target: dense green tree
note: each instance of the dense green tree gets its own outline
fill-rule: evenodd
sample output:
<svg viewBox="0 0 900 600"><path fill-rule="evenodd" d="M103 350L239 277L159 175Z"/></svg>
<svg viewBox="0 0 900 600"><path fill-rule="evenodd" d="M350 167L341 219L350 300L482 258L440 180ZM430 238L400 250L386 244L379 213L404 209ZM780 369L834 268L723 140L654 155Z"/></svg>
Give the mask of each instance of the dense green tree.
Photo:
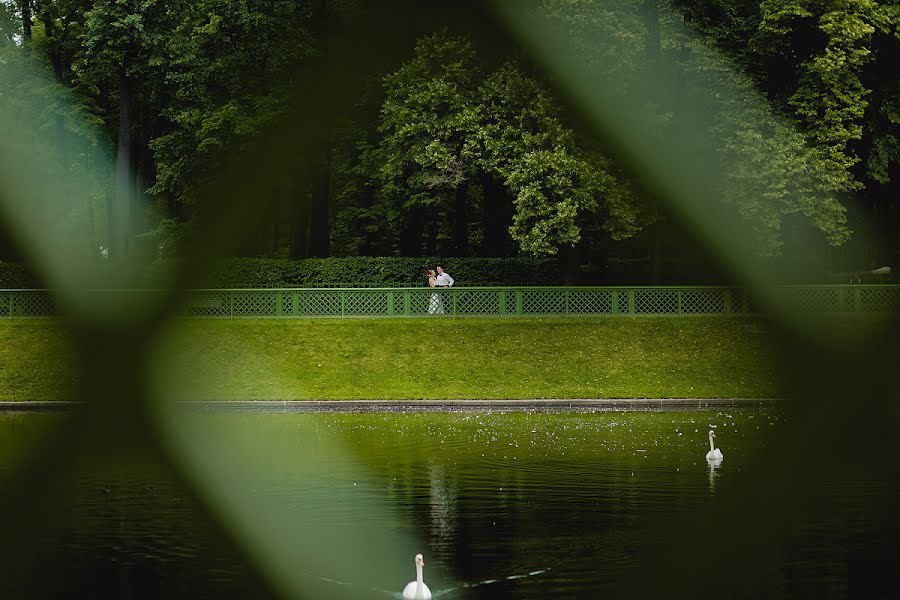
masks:
<svg viewBox="0 0 900 600"><path fill-rule="evenodd" d="M660 137L675 145L679 139L707 138L699 147L708 152L722 204L733 207L749 232L753 251L762 255L779 254L783 246L784 223L801 214L833 246L848 240L845 212L838 194L852 189L843 169L827 162L831 151L796 134L788 123L760 99L752 78L739 72L740 60L749 61L748 55L737 51L748 42L735 36L752 32L747 1L714 0L691 4L686 14L711 34L706 38L692 35L684 28L680 14L660 9L656 1L562 3L549 0L544 4L550 17L564 22L575 35L588 23L607 21L610 10L617 15L615 26L594 35L609 41L593 45L585 40L577 46L587 49L589 60L607 78L615 82L614 89L623 89L634 106L646 113L646 120L658 123ZM602 57L613 43L626 50L620 40L640 40L608 67ZM721 47L736 49L735 60L724 60L710 48L710 37ZM621 63L635 65L625 69Z"/></svg>
<svg viewBox="0 0 900 600"><path fill-rule="evenodd" d="M4 135L6 150L14 150L25 166L13 174L17 181L9 183L16 187L37 189L42 206L34 207L36 212L42 211L60 227L75 233L83 241L82 250L85 256L99 257L98 248L106 240L104 210L107 181L111 174L105 154L110 147L103 133L103 121L97 113L97 107L90 99L73 93L56 79L53 66L47 62L41 52L25 49L32 42L22 39L22 45L11 43L0 46L0 110L6 123L15 123L15 128ZM34 27L35 43L39 48L41 24ZM15 254L10 248L2 248L4 254Z"/></svg>
<svg viewBox="0 0 900 600"><path fill-rule="evenodd" d="M412 59L384 78L385 98L382 106L378 129L380 137L373 150L378 166L374 176L378 180L380 198L395 216L391 223L400 242L400 252L405 255L417 255L423 251L434 252L438 243L457 229L448 219L465 223L465 198L477 168L472 132L475 128L474 95L481 76L471 44L466 40L436 35L424 38L417 43ZM431 241L431 247L422 248L423 234ZM461 197L463 205L456 201Z"/></svg>
<svg viewBox="0 0 900 600"><path fill-rule="evenodd" d="M647 190L652 189L552 95L553 74L539 74L522 47L493 48L445 33L421 37L411 58L385 75L372 78L352 119L333 132L308 115L316 139L301 152L287 152L256 202L262 225L241 252L274 256L345 254L471 255L562 254L573 264L603 261L604 250L636 236L659 276L674 215ZM885 0L608 0L542 0L539 7L547 26L562 29L591 70L644 115L663 143L699 137L721 205L709 209L744 222L754 252L768 256L784 251L797 231L813 231L830 245L844 245L850 233L843 204L875 216L885 232L899 229L900 87L894 68L900 58L899 5ZM198 201L233 156L253 151L292 109L318 53L334 51L320 43L345 12L362 10L342 0L253 0L236 4L227 0L8 0L0 3L0 69L28 64L37 79L18 74L2 82L8 106L31 119L36 133L115 149L118 161L105 198L63 200L62 205L77 203L92 239L110 238L115 256L142 240L167 253L203 209ZM79 94L74 102L55 104L53 98L67 87ZM59 159L60 174L86 168L85 164ZM104 212L112 215L113 232L103 235ZM151 207L160 219L155 226L143 217ZM31 101L49 107L43 111L26 111ZM687 35L682 21L688 22L700 35Z"/></svg>
<svg viewBox="0 0 900 600"><path fill-rule="evenodd" d="M776 108L792 117L807 143L816 153L820 165L818 191L841 199L843 203L875 219L889 237L897 236L898 212L894 199L900 190L896 181L900 155L900 131L896 108L900 103L896 64L900 57L900 45L898 35L900 7L895 2L870 0L813 2L805 0L707 0L677 3L710 43L726 51ZM892 249L881 260L891 260Z"/></svg>
<svg viewBox="0 0 900 600"><path fill-rule="evenodd" d="M225 0L205 0L200 2L176 3L178 20L166 44L166 87L172 99L161 111L168 130L151 141L157 168L156 181L150 192L164 199L170 216L182 221L189 218L196 209L200 192L218 172L229 156L247 151L274 122L286 113L295 84L294 71L297 62L315 52L309 25L314 16L312 3L283 1L270 2L254 1L235 4ZM296 196L293 204L298 207L307 204ZM167 221L161 233L171 230L173 223ZM306 194L285 189L284 194Z"/></svg>
<svg viewBox="0 0 900 600"><path fill-rule="evenodd" d="M147 143L154 133L156 107L162 103L159 93L164 79L163 68L167 34L171 27L171 19L165 3L154 0L96 0L86 14L85 29L82 42L85 51L80 63L85 81L96 89L106 99L115 99L115 117L107 100L108 123L115 123L116 139L116 168L114 201L111 206L112 229L110 239L111 256L115 257L131 254L136 232L142 227L141 218L144 206L137 204L152 177L152 166L146 153Z"/></svg>
<svg viewBox="0 0 900 600"><path fill-rule="evenodd" d="M640 228L639 211L623 197L622 188L612 185L608 161L579 147L574 134L561 119L559 107L537 81L525 75L517 64L507 62L486 75L469 40L441 34L423 38L417 45L412 59L384 78L385 97L381 109L377 138L368 142L360 164L372 166L376 200L386 218L386 234L397 237L401 254L446 252L463 255L468 251L470 233L475 233L483 251L498 249L498 226L506 229L521 251L531 254L553 254L563 245L572 246L580 240L580 222L585 213L594 213L603 208L605 230L618 237L631 235ZM478 232L470 232L466 225L479 224ZM509 215L505 224L497 213Z"/></svg>

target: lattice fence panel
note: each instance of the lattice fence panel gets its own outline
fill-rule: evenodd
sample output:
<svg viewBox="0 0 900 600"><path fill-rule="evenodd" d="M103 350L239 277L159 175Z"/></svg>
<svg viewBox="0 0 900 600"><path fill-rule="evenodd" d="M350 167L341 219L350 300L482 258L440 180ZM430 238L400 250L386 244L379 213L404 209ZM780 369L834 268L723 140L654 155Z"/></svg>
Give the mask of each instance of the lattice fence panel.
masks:
<svg viewBox="0 0 900 600"><path fill-rule="evenodd" d="M388 305L387 292L383 291L351 291L346 293L345 302L345 314L351 316L386 316L388 313Z"/></svg>
<svg viewBox="0 0 900 600"><path fill-rule="evenodd" d="M512 315L516 313L516 292L513 290L507 290L505 294L504 307L503 305L504 310L507 315Z"/></svg>
<svg viewBox="0 0 900 600"><path fill-rule="evenodd" d="M848 312L852 312L856 311L855 302L855 292L853 288L843 288L839 290L839 294L842 300L843 304L843 311Z"/></svg>
<svg viewBox="0 0 900 600"><path fill-rule="evenodd" d="M0 307L5 310L1 316L22 317L36 317L51 316L56 314L56 304L53 298L48 291L40 290L26 290L9 294L8 302L0 302Z"/></svg>
<svg viewBox="0 0 900 600"><path fill-rule="evenodd" d="M589 315L612 314L615 297L618 315L628 313L630 308L637 314L765 314L767 308L753 294L737 288L692 287L688 288L543 288L468 288L442 289L418 288L398 290L354 289L266 289L192 290L186 294L183 314L199 317L316 317L414 315ZM900 312L900 286L859 285L855 286L785 286L780 292L784 304L803 313L853 312ZM55 315L57 309L50 290L2 290L0 294L0 318L46 316ZM405 305L405 298L410 300L408 312Z"/></svg>
<svg viewBox="0 0 900 600"><path fill-rule="evenodd" d="M293 302L294 292L290 290L284 290L282 293L280 302L281 312L282 316L291 316L293 313Z"/></svg>
<svg viewBox="0 0 900 600"><path fill-rule="evenodd" d="M860 302L860 312L900 312L900 289L896 288L859 288Z"/></svg>
<svg viewBox="0 0 900 600"><path fill-rule="evenodd" d="M796 288L791 291L791 307L801 312L808 313L835 312L839 310L839 290L836 288Z"/></svg>
<svg viewBox="0 0 900 600"><path fill-rule="evenodd" d="M726 294L724 289L687 288L681 291L681 312L685 314L725 314L725 309Z"/></svg>
<svg viewBox="0 0 900 600"><path fill-rule="evenodd" d="M522 290L522 313L528 315L546 315L565 314L566 310L566 303L565 292L561 290L537 289L539 290Z"/></svg>
<svg viewBox="0 0 900 600"><path fill-rule="evenodd" d="M755 296L751 294L747 293L746 296L746 314L760 314L764 312L763 303Z"/></svg>
<svg viewBox="0 0 900 600"><path fill-rule="evenodd" d="M451 292L447 291L440 291L429 288L421 290L416 289L410 291L410 314L422 316L452 314L453 308Z"/></svg>
<svg viewBox="0 0 900 600"><path fill-rule="evenodd" d="M246 292L238 291L232 291L233 313L234 317L254 317L277 316L277 306L276 302L277 296L275 290L269 291L254 290Z"/></svg>
<svg viewBox="0 0 900 600"><path fill-rule="evenodd" d="M612 290L574 290L570 292L569 301L569 310L570 314L612 314Z"/></svg>
<svg viewBox="0 0 900 600"><path fill-rule="evenodd" d="M231 316L231 301L229 293L225 291L196 291L188 293L184 311L188 316L203 317L227 317Z"/></svg>
<svg viewBox="0 0 900 600"><path fill-rule="evenodd" d="M499 292L495 290L459 290L456 292L457 314L468 315L500 315Z"/></svg>
<svg viewBox="0 0 900 600"><path fill-rule="evenodd" d="M729 309L732 314L740 314L744 312L743 299L743 291L733 287L730 291L730 304Z"/></svg>
<svg viewBox="0 0 900 600"><path fill-rule="evenodd" d="M330 316L342 316L342 303L341 292L337 291L303 290L298 292L298 316L314 317L321 316L325 317Z"/></svg>
<svg viewBox="0 0 900 600"><path fill-rule="evenodd" d="M664 289L640 289L635 291L634 297L635 309L635 314L676 314L678 311L678 299L676 290Z"/></svg>

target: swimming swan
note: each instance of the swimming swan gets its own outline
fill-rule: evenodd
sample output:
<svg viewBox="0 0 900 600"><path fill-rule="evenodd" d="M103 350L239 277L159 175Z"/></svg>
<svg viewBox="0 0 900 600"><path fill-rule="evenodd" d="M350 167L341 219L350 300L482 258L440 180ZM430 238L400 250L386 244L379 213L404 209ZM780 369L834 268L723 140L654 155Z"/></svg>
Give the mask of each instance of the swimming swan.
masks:
<svg viewBox="0 0 900 600"><path fill-rule="evenodd" d="M415 555L416 571L416 580L408 583L403 592L403 600L431 600L432 595L428 587L423 580L423 574L424 560L421 554Z"/></svg>
<svg viewBox="0 0 900 600"><path fill-rule="evenodd" d="M723 460L723 455L720 449L716 448L714 442L716 436L715 435L714 431L710 430L709 435L710 450L706 456L707 460Z"/></svg>

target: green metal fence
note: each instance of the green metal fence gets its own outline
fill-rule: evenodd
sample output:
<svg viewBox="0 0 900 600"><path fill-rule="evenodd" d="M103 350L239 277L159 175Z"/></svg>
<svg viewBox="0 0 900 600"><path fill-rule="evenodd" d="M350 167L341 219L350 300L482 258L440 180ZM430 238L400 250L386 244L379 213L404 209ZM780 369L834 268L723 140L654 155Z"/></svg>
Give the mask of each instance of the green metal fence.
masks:
<svg viewBox="0 0 900 600"><path fill-rule="evenodd" d="M732 315L765 313L767 309L743 289L730 287L681 286L677 287L461 287L445 289L417 288L304 288L282 289L199 289L189 291L181 311L183 316L231 318L256 317L384 317L407 316L523 316L634 315ZM778 288L780 300L802 313L887 313L900 311L900 285L832 285L828 286L785 286ZM57 311L51 290L0 290L0 318L51 316ZM153 294L153 290L129 291L98 291L97 294L142 293Z"/></svg>

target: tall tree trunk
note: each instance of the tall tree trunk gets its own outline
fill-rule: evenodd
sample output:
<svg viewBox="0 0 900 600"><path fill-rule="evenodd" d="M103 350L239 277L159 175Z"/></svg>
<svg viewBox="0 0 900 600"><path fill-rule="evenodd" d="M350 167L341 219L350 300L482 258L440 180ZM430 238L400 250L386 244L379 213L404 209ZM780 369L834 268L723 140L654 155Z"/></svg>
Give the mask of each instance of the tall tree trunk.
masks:
<svg viewBox="0 0 900 600"><path fill-rule="evenodd" d="M107 242L107 258L115 257L115 249L117 230L117 217L115 209L115 192L106 191L105 195L105 207L107 218L106 226Z"/></svg>
<svg viewBox="0 0 900 600"><path fill-rule="evenodd" d="M642 10L642 14L646 30L646 58L648 62L648 68L652 70L659 68L661 53L661 44L659 20L659 0L644 0Z"/></svg>
<svg viewBox="0 0 900 600"><path fill-rule="evenodd" d="M128 255L130 251L130 244L133 231L133 214L132 209L135 181L132 175L132 120L134 81L125 74L125 67L123 63L119 89L119 113L118 136L115 182L115 201L114 205L115 213L116 231L113 245L110 252L111 256L117 259Z"/></svg>
<svg viewBox="0 0 900 600"><path fill-rule="evenodd" d="M508 233L508 227L511 221L511 214L508 207L509 203L506 192L502 185L487 174L482 174L480 180L483 191L483 204L484 239L483 250L485 256L494 257L505 256L504 248Z"/></svg>
<svg viewBox="0 0 900 600"><path fill-rule="evenodd" d="M274 208L270 213L270 218L268 230L269 234L267 242L267 256L272 257L276 256L279 250L280 240L280 231L281 211L277 209L281 206L277 203Z"/></svg>
<svg viewBox="0 0 900 600"><path fill-rule="evenodd" d="M46 10L41 10L40 4L37 4L37 13L42 16L42 21L46 38L51 39L56 38L47 51L53 70L58 82L62 83L64 82L61 56L59 48L60 44L57 34L55 23Z"/></svg>
<svg viewBox="0 0 900 600"><path fill-rule="evenodd" d="M576 282L579 252L577 247L568 245L563 245L559 247L558 258L558 264L561 272L564 285L574 285Z"/></svg>
<svg viewBox="0 0 900 600"><path fill-rule="evenodd" d="M425 216L423 210L419 207L410 210L409 214L405 217L405 223L401 230L399 244L400 252L401 256L406 256L417 257L422 256L422 239L425 223Z"/></svg>
<svg viewBox="0 0 900 600"><path fill-rule="evenodd" d="M663 274L663 263L665 258L664 245L665 217L659 217L653 226L653 236L652 247L650 253L650 281L651 285L661 285Z"/></svg>
<svg viewBox="0 0 900 600"><path fill-rule="evenodd" d="M292 223L292 234L291 257L296 259L307 258L309 255L309 247L311 212L311 200L305 189L303 190L301 198L294 205L294 217Z"/></svg>
<svg viewBox="0 0 900 600"><path fill-rule="evenodd" d="M22 18L23 28L23 35L26 41L30 42L32 38L32 19L31 0L19 0L18 2Z"/></svg>
<svg viewBox="0 0 900 600"><path fill-rule="evenodd" d="M642 14L646 31L646 65L645 76L648 99L655 105L660 105L660 88L663 84L661 76L661 46L659 16L659 0L644 0L642 8ZM664 216L659 216L653 228L653 238L650 250L650 282L654 285L659 285L662 278L664 255Z"/></svg>
<svg viewBox="0 0 900 600"><path fill-rule="evenodd" d="M330 232L329 217L329 207L331 200L331 164L329 150L326 148L318 165L313 177L310 234L310 254L315 257L329 257Z"/></svg>
<svg viewBox="0 0 900 600"><path fill-rule="evenodd" d="M469 187L467 182L458 186L455 192L454 203L454 212L453 231L454 251L457 256L468 256L468 222L467 213L468 195Z"/></svg>

